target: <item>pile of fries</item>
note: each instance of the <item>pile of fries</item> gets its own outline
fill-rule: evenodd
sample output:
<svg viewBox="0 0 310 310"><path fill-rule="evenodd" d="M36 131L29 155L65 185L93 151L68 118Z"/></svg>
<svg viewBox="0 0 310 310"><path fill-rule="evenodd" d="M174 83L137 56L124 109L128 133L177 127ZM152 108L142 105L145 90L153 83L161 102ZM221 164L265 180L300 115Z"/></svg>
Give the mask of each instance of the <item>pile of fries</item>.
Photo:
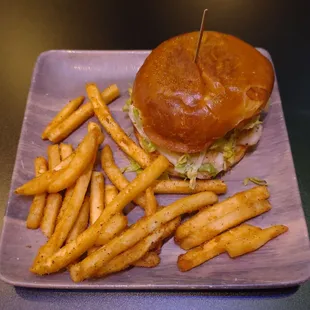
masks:
<svg viewBox="0 0 310 310"><path fill-rule="evenodd" d="M258 249L270 240L287 231L287 227L279 225L264 229L242 223L271 209L267 187L261 186L239 193L230 198L218 203L218 195L227 192L226 184L220 180L208 180L198 181L195 188L191 189L187 180L160 180L170 164L162 154L154 159L131 139L113 118L107 105L120 95L119 89L115 84L100 92L95 84L87 84L86 89L90 102L83 104L84 97L79 97L69 102L55 117L42 133L42 139L49 139L53 144L48 146L47 151L48 160L41 156L34 159L35 173L36 177L15 190L15 194L34 195L26 223L29 229L40 229L48 240L39 250L30 269L34 274L43 275L58 272L65 268L69 271L73 281L78 282L91 277L98 278L132 267L156 267L160 262L160 252L166 240L174 235L175 242L188 252L179 256L177 264L180 271L187 271L220 254L226 252L233 258ZM59 143L94 115L97 117L104 129L113 139L124 153L139 164L143 169L133 181L129 182L116 164L110 146L104 143L105 138L100 126L92 121L88 123L87 133L75 150L70 144ZM128 219L123 210L130 201L144 209L144 216L128 228ZM159 206L156 199L156 194L189 194L167 206ZM94 171L99 149L102 171ZM181 215L197 213L181 224ZM109 185L105 176L110 180Z"/></svg>

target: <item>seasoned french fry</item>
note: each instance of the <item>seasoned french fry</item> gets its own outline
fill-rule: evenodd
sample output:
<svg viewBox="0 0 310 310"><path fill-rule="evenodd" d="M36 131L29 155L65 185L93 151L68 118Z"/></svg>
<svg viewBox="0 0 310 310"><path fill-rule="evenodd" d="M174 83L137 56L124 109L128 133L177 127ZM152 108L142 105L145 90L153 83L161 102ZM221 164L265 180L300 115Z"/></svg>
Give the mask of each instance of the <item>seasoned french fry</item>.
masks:
<svg viewBox="0 0 310 310"><path fill-rule="evenodd" d="M43 216L47 193L43 193L41 194L35 195L29 211L26 223L28 229L36 229L40 227L41 220ZM43 173L47 171L47 162L45 158L43 157L37 157L34 162L35 170L35 174L37 177L39 176Z"/></svg>
<svg viewBox="0 0 310 310"><path fill-rule="evenodd" d="M94 172L96 171L92 172L90 191L90 224L93 224L98 218L102 212L104 208L104 180L103 176L101 172Z"/></svg>
<svg viewBox="0 0 310 310"><path fill-rule="evenodd" d="M179 180L158 180L154 182L154 193L159 194L191 194L200 192L205 191L211 191L217 194L223 194L227 192L227 187L223 180L197 180L195 188L193 190L189 185L189 181Z"/></svg>
<svg viewBox="0 0 310 310"><path fill-rule="evenodd" d="M60 143L59 147L61 158L62 161L68 157L73 153L73 148L71 144Z"/></svg>
<svg viewBox="0 0 310 310"><path fill-rule="evenodd" d="M105 200L105 206L106 206L117 196L118 192L117 188L113 185L108 184L108 185L105 186L105 192L104 196Z"/></svg>
<svg viewBox="0 0 310 310"><path fill-rule="evenodd" d="M52 176L52 178L48 187L48 192L53 193L58 192L73 185L79 177L87 167L93 159L97 152L98 148L98 131L94 129L89 131L80 144L77 148L75 154L76 154L72 160L66 168L60 171L60 174L56 176Z"/></svg>
<svg viewBox="0 0 310 310"><path fill-rule="evenodd" d="M109 110L96 85L91 83L86 85L86 89L94 110L95 114L107 132L111 135L113 139L125 153L135 160L140 166L144 168L150 165L151 161L150 155L137 145L124 131L115 121L112 116Z"/></svg>
<svg viewBox="0 0 310 310"><path fill-rule="evenodd" d="M66 208L68 205L73 193L74 189L74 185L72 185L72 186L66 189L62 204L59 213L57 217L56 226L60 221L60 220L64 213ZM68 144L61 143L59 149L60 147L61 159L63 160L67 158L73 153L73 149L72 145Z"/></svg>
<svg viewBox="0 0 310 310"><path fill-rule="evenodd" d="M154 215L148 217L144 217L118 237L115 238L79 263L73 266L70 270L71 277L73 281L78 282L94 275L99 269L113 258L122 252L133 246L138 242L153 232L164 224L185 213L192 212L206 205L211 204L217 201L217 196L211 192L203 192L180 199L168 206L155 213ZM145 171L152 167L152 165L139 174L137 178L142 175ZM113 202L117 199L116 197Z"/></svg>
<svg viewBox="0 0 310 310"><path fill-rule="evenodd" d="M52 170L49 170L43 173L39 176L27 182L15 190L16 195L17 194L28 195L34 195L43 193L47 191L49 185L52 178L53 177L58 177L61 172L61 170L66 168L75 156L74 152L72 155L68 157L64 160Z"/></svg>
<svg viewBox="0 0 310 310"><path fill-rule="evenodd" d="M80 210L77 218L66 240L66 244L76 239L78 235L79 235L87 228L89 220L90 203L89 198L88 196L85 196L84 201Z"/></svg>
<svg viewBox="0 0 310 310"><path fill-rule="evenodd" d="M247 253L252 252L258 249L267 243L267 242L288 231L287 227L283 225L275 225L264 229L260 229L257 231L251 232L251 235L245 235L239 236L235 241L234 239L231 243L227 243L225 247L230 257L234 258L235 257L243 255Z"/></svg>
<svg viewBox="0 0 310 310"><path fill-rule="evenodd" d="M121 213L116 213L116 214L112 216L108 222L104 225L103 225L101 230L95 243L96 246L101 246L108 243L112 239L119 234L127 227L128 221L127 217Z"/></svg>
<svg viewBox="0 0 310 310"><path fill-rule="evenodd" d="M146 201L145 214L147 216L151 215L155 213L156 213L157 207L157 202L152 187L149 187L145 192Z"/></svg>
<svg viewBox="0 0 310 310"><path fill-rule="evenodd" d="M175 235L175 239L178 243L178 241L197 232L202 228L211 222L216 220L235 210L237 210L241 205L258 200L264 200L269 198L269 193L267 187L263 186L258 186L249 190L238 193L227 199L213 206L205 208L180 225L176 231Z"/></svg>
<svg viewBox="0 0 310 310"><path fill-rule="evenodd" d="M139 261L134 262L133 266L138 267L149 268L153 268L159 265L160 263L160 256L154 251L149 251L142 257L138 260Z"/></svg>
<svg viewBox="0 0 310 310"><path fill-rule="evenodd" d="M169 166L169 162L164 156L160 156L152 162L150 166L143 171L124 189L113 200L103 211L97 221L81 234L79 235L77 239L62 247L58 252L51 256L42 263L35 266L37 268L32 268L32 272L42 275L48 273L57 272L62 268L73 262L94 245L103 225L105 225L114 214L121 212L126 205L135 197L148 188ZM217 198L213 193L211 198L215 196L215 201Z"/></svg>
<svg viewBox="0 0 310 310"><path fill-rule="evenodd" d="M105 138L103 132L102 134L101 128L97 123L93 122L89 122L88 125L88 131L95 130L98 132L98 143L99 145L103 143L104 139Z"/></svg>
<svg viewBox="0 0 310 310"><path fill-rule="evenodd" d="M187 250L201 244L206 241L211 240L212 238L226 230L238 225L247 220L257 216L265 212L270 211L271 207L270 203L266 200L259 200L259 201L247 203L247 204L240 205L238 209L233 211L214 221L212 221L195 232L185 238L181 240L174 240L179 244L181 248Z"/></svg>
<svg viewBox="0 0 310 310"><path fill-rule="evenodd" d="M110 180L118 189L119 190L123 190L127 185L128 187L129 182L115 163L113 156L112 151L109 145L105 145L101 153L101 164L104 171ZM146 206L146 203L144 195L144 194L141 194L136 197L132 200L137 204L140 205L144 210Z"/></svg>
<svg viewBox="0 0 310 310"><path fill-rule="evenodd" d="M33 264L31 271L35 270L41 266L46 258L49 257L59 249L64 243L78 216L85 197L86 192L90 181L93 165L94 159L92 161L84 172L79 178L76 183L73 194L70 200L69 204L64 213L53 234L46 244L41 247Z"/></svg>
<svg viewBox="0 0 310 310"><path fill-rule="evenodd" d="M51 130L54 128L70 116L83 102L85 98L84 96L80 96L68 102L53 119L47 126L44 130L41 137L45 140L48 136Z"/></svg>
<svg viewBox="0 0 310 310"><path fill-rule="evenodd" d="M135 245L119 255L115 257L102 267L98 271L95 275L97 277L101 277L111 273L114 273L123 270L127 268L135 262L141 259L145 254L150 249L153 244L165 238L172 233L180 222L180 218L178 217L164 225L160 227L151 234L143 239Z"/></svg>
<svg viewBox="0 0 310 310"><path fill-rule="evenodd" d="M283 225L278 225L263 229L247 224L243 224L225 232L200 246L190 250L186 253L179 256L177 265L178 265L179 270L184 272L196 267L222 253L227 251L231 257L236 257L256 250L272 239L285 232L289 229Z"/></svg>
<svg viewBox="0 0 310 310"><path fill-rule="evenodd" d="M53 143L57 143L63 140L84 123L88 119L94 115L92 104L89 102L82 106L74 112L67 118L51 130L48 135L48 139ZM107 104L111 102L116 99L119 95L119 91L116 85L113 84L103 91L101 94Z"/></svg>
<svg viewBox="0 0 310 310"><path fill-rule="evenodd" d="M72 187L67 188L64 197L63 202L57 217L56 225L58 225L58 224L63 216L68 206L74 191L75 185L70 186Z"/></svg>
<svg viewBox="0 0 310 310"><path fill-rule="evenodd" d="M45 236L50 237L53 233L55 228L57 216L58 213L61 205L62 200L62 196L60 194L56 193L54 194L50 194L47 196L45 209L44 210L44 214L41 223L40 227Z"/></svg>
<svg viewBox="0 0 310 310"><path fill-rule="evenodd" d="M60 154L59 147L56 143L55 145L49 145L47 150L48 158L48 162L49 170L53 170L56 166L60 164L61 160L60 159Z"/></svg>

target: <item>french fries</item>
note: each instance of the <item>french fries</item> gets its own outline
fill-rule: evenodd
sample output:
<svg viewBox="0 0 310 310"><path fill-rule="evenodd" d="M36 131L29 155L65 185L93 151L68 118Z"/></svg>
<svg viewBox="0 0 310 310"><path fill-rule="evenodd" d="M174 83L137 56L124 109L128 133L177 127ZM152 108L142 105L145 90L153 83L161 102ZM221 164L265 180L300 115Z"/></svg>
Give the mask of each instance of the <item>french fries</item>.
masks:
<svg viewBox="0 0 310 310"><path fill-rule="evenodd" d="M107 243L116 236L120 233L127 227L128 221L127 217L125 216L120 212L112 216L108 222L104 225L103 226L96 241L95 245L97 246L101 246ZM117 189L112 185L107 185L105 188L105 205L107 206L117 195Z"/></svg>
<svg viewBox="0 0 310 310"><path fill-rule="evenodd" d="M48 133L47 136L50 141L54 143L57 143L63 140L84 123L88 119L93 116L94 113L92 105L90 102L88 102L75 111L68 117L56 126L51 129ZM117 98L120 94L117 86L114 84L104 90L101 94L107 104L108 104Z"/></svg>
<svg viewBox="0 0 310 310"><path fill-rule="evenodd" d="M258 249L267 243L267 242L288 231L287 227L283 225L276 225L263 229L259 229L253 232L250 237L245 235L240 236L232 242L225 244L226 250L230 257L234 258L254 251Z"/></svg>
<svg viewBox="0 0 310 310"><path fill-rule="evenodd" d="M109 145L105 145L101 153L101 162L102 168L110 180L116 187L119 190L121 190L128 186L129 182L115 163L113 156L112 151ZM145 199L144 194L140 194L140 195L134 198L133 201L144 209L146 208L146 203Z"/></svg>
<svg viewBox="0 0 310 310"><path fill-rule="evenodd" d="M189 181L179 180L158 180L154 182L154 193L159 194L191 194L206 191L211 191L217 194L223 194L227 192L227 187L225 183L221 180L197 180L196 183L195 188L192 189L189 184Z"/></svg>
<svg viewBox="0 0 310 310"><path fill-rule="evenodd" d="M62 204L62 205L58 214L56 224L56 226L59 222L64 213L65 210L68 205L74 190L74 185L72 185L72 186L66 189ZM73 153L73 149L72 145L63 143L61 143L59 147L61 156L61 159L64 160L69 157Z"/></svg>
<svg viewBox="0 0 310 310"><path fill-rule="evenodd" d="M127 217L122 214L122 213L118 212L110 218L110 220L104 225L102 227L95 243L96 246L101 246L107 243L115 237L120 233L127 227L128 221Z"/></svg>
<svg viewBox="0 0 310 310"><path fill-rule="evenodd" d="M151 252L147 252L143 257L141 257L138 261L134 262L133 266L138 267L149 268L153 268L159 265L160 263L160 257L156 251L149 251Z"/></svg>
<svg viewBox="0 0 310 310"><path fill-rule="evenodd" d="M160 227L151 234L126 251L115 257L110 261L102 267L99 270L95 275L98 277L106 276L108 274L117 272L123 270L127 268L134 263L142 258L152 246L155 243L159 241L164 239L172 233L180 222L180 217L178 217L164 225ZM155 258L156 262L160 263L158 256Z"/></svg>
<svg viewBox="0 0 310 310"><path fill-rule="evenodd" d="M47 126L44 130L42 134L42 139L47 139L49 134L55 127L61 123L71 115L83 102L85 98L83 95L72 100L60 110L60 111Z"/></svg>
<svg viewBox="0 0 310 310"><path fill-rule="evenodd" d="M131 139L127 135L121 127L116 123L107 107L105 102L95 84L89 83L91 84L87 84L86 89L94 110L95 114L98 118L105 130L111 135L113 139L125 153L136 161L141 167L145 168L150 165L151 161L150 155L141 148Z"/></svg>
<svg viewBox="0 0 310 310"><path fill-rule="evenodd" d="M48 158L48 166L50 170L53 170L56 166L60 164L61 160L60 159L60 154L59 145L55 144L56 145L49 145L47 150Z"/></svg>
<svg viewBox="0 0 310 310"><path fill-rule="evenodd" d="M106 206L117 196L118 192L117 188L113 185L109 185L109 184L105 186L105 192L104 196L105 200L105 204Z"/></svg>
<svg viewBox="0 0 310 310"><path fill-rule="evenodd" d="M94 172L96 171L92 172L90 191L90 224L93 224L98 218L102 212L104 208L104 180L103 176L101 172Z"/></svg>
<svg viewBox="0 0 310 310"><path fill-rule="evenodd" d="M203 192L180 199L151 216L143 218L124 232L123 234L115 238L79 263L73 266L70 270L71 277L73 281L78 282L90 277L96 273L100 268L114 257L134 245L149 234L153 232L164 224L185 213L192 212L206 205L215 203L217 200L217 196L211 192ZM137 178L142 175L146 171L153 166L153 164L145 169ZM55 266L55 258L52 257Z"/></svg>
<svg viewBox="0 0 310 310"><path fill-rule="evenodd" d="M125 153L142 167L134 180L129 182L115 163L110 145L105 145L101 153L101 167L113 185L105 184L104 175L98 171L93 171L97 157L97 151L104 138L101 128L96 122L88 122L86 134L75 151L70 144L61 143L48 146L48 162L42 157L35 158L35 178L27 182L15 190L16 194L35 195L27 219L27 227L33 229L40 227L42 231L49 239L39 250L30 269L34 273L40 275L54 273L64 269L68 270L74 283L93 277L103 277L131 267L153 268L160 264L160 253L164 240L173 235L175 242L188 252L178 257L177 264L180 271L185 272L225 252L232 258L257 250L269 241L289 230L285 225L277 225L263 229L248 224L242 223L271 209L268 189L264 186L258 186L246 191L238 193L229 198L218 203L217 194L224 194L227 190L226 184L220 180L198 180L194 189L190 188L190 182L185 180L167 180L162 177L171 164L163 155L150 154L134 142L114 120L107 105L120 95L119 89L114 83L100 93L95 83L86 84L86 91L91 101L83 105L84 97L78 97L67 104L53 119L43 131L42 138L57 143L66 138L86 120L95 115L116 143ZM129 227L127 217L123 213L123 209L132 201L143 208L145 215ZM165 207L158 206L155 194L185 194L190 195L176 201ZM182 214L197 212L194 216L180 225Z"/></svg>
<svg viewBox="0 0 310 310"><path fill-rule="evenodd" d="M55 194L50 194L47 196L46 205L44 211L44 215L42 219L40 227L45 236L49 238L51 237L54 231L56 223L57 215L59 211L62 201L62 196L58 193L53 193Z"/></svg>
<svg viewBox="0 0 310 310"><path fill-rule="evenodd" d="M74 152L72 155L68 157L64 160L52 170L49 170L29 181L24 184L16 189L15 192L16 194L27 195L33 195L40 194L46 192L50 183L52 178L54 177L56 178L61 172L61 170L65 169L69 164L75 156Z"/></svg>
<svg viewBox="0 0 310 310"><path fill-rule="evenodd" d="M61 158L61 160L65 160L68 157L73 153L73 149L72 145L63 143L60 143L59 147Z"/></svg>
<svg viewBox="0 0 310 310"><path fill-rule="evenodd" d="M184 272L190 270L215 257L227 251L231 257L236 257L256 250L272 239L285 232L288 230L286 226L282 225L277 225L264 229L243 223L242 225L223 233L200 246L190 250L186 253L179 256L177 265L178 265L179 270Z"/></svg>
<svg viewBox="0 0 310 310"><path fill-rule="evenodd" d="M60 221L57 225L55 231L51 237L45 245L41 247L30 271L36 270L44 261L48 257L49 257L59 249L63 245L79 214L90 181L93 165L94 159L93 157L93 162L89 164L89 165L83 174L79 178L76 183L73 193L68 206L65 211Z"/></svg>
<svg viewBox="0 0 310 310"><path fill-rule="evenodd" d="M169 166L169 162L164 156L160 156L153 161L151 165L142 172L124 189L114 199L103 211L97 221L81 234L79 235L77 239L69 243L63 247L56 253L48 258L46 261L36 265L36 268L32 268L32 272L42 275L48 273L57 272L62 268L73 262L94 245L103 225L105 225L113 215L121 211L131 200L142 192L152 184ZM98 252L98 250L91 255L89 257Z"/></svg>
<svg viewBox="0 0 310 310"><path fill-rule="evenodd" d="M146 203L145 210L145 215L148 216L153 214L156 213L157 207L157 202L155 197L154 192L152 187L149 187L145 192Z"/></svg>
<svg viewBox="0 0 310 310"><path fill-rule="evenodd" d="M202 210L178 227L178 228L175 234L175 242L180 245L184 249L188 249L211 239L218 234L251 218L268 211L271 207L266 199L269 198L269 194L268 189L264 186L258 186L247 191L241 192L211 207L206 208Z"/></svg>
<svg viewBox="0 0 310 310"><path fill-rule="evenodd" d="M52 176L48 189L48 193L55 193L60 191L73 185L78 178L83 172L97 153L98 145L98 137L100 134L100 130L95 130L95 128L89 131L80 144L76 150L74 157L67 167L61 170L59 174Z"/></svg>
<svg viewBox="0 0 310 310"><path fill-rule="evenodd" d="M200 244L211 239L217 235L228 229L238 225L247 220L257 216L272 209L270 204L267 200L263 200L240 206L240 209L233 211L215 221L210 223L194 233L178 242L181 248L187 250Z"/></svg>
<svg viewBox="0 0 310 310"><path fill-rule="evenodd" d="M84 201L81 208L79 212L79 214L66 240L66 244L76 239L78 235L79 235L87 228L89 220L90 206L89 196L85 196Z"/></svg>
<svg viewBox="0 0 310 310"><path fill-rule="evenodd" d="M52 194L48 194L47 198L47 202L42 221L41 225L41 229L44 234L49 238L54 231L57 219L58 214L61 206L62 198L61 196ZM60 152L59 147L56 143L56 145L49 145L47 149L48 159L48 165L50 170L53 170L56 166L60 164L61 160L60 159ZM51 195L53 197L48 197Z"/></svg>
<svg viewBox="0 0 310 310"><path fill-rule="evenodd" d="M35 196L31 205L27 219L26 224L27 228L32 229L36 229L40 227L41 220L43 216L47 193L41 193L41 194L35 195ZM37 157L34 162L35 169L35 173L36 177L40 176L41 174L46 172L47 170L47 162L44 157Z"/></svg>

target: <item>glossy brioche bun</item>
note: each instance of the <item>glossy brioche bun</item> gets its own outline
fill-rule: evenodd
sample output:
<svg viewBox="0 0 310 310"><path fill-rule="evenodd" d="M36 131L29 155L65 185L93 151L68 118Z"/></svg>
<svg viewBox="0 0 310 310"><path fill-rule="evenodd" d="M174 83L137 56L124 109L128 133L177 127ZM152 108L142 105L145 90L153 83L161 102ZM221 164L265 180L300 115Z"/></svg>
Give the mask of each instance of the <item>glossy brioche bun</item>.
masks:
<svg viewBox="0 0 310 310"><path fill-rule="evenodd" d="M216 32L205 31L203 36L197 62L193 61L199 32L187 33L167 40L154 49L147 58L137 74L133 87L132 97L133 105L141 111L142 122L145 133L153 143L172 151L183 153L195 153L203 150L215 140L222 137L241 123L259 113L265 106L270 96L274 82L274 73L271 63L252 46L233 36Z"/></svg>

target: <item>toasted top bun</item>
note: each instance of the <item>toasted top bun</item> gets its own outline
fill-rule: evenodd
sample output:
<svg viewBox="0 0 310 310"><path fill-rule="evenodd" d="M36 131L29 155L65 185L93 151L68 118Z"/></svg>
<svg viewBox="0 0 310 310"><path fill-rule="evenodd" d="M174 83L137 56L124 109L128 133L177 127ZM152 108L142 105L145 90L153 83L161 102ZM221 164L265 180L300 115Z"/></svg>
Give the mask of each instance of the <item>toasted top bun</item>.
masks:
<svg viewBox="0 0 310 310"><path fill-rule="evenodd" d="M143 129L152 142L171 151L183 153L192 153L202 151L215 140L222 137L241 123L259 113L265 106L270 96L274 82L274 73L271 63L252 46L233 36L216 32L205 31L203 36L197 62L193 61L199 33L198 32L188 33L169 39L161 44L151 52L138 72L134 83L132 95L133 104L141 111Z"/></svg>

